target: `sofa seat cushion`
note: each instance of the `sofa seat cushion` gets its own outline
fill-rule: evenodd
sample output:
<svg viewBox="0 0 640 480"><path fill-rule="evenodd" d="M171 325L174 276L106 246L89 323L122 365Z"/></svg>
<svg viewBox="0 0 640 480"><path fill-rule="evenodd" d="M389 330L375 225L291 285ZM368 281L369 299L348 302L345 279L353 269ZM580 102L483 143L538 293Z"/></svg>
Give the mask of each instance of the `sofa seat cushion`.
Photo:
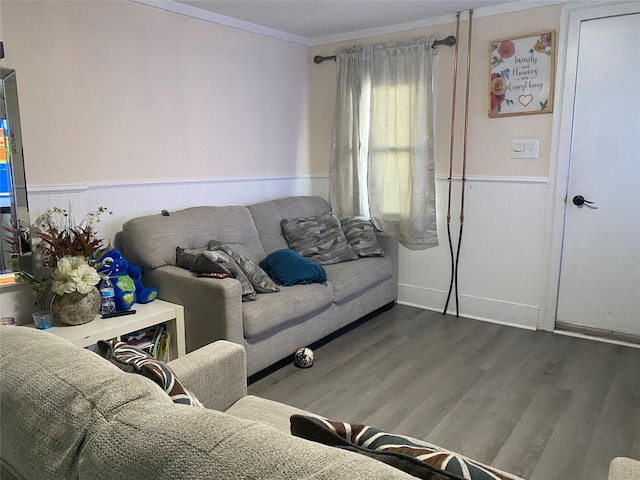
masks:
<svg viewBox="0 0 640 480"><path fill-rule="evenodd" d="M393 275L393 263L391 257L386 256L384 257L373 257L361 258L357 260L324 266L327 273L328 281L333 285L333 302L340 303L392 277Z"/></svg>
<svg viewBox="0 0 640 480"><path fill-rule="evenodd" d="M280 292L258 296L256 301L242 304L244 334L245 338L261 335L277 327L292 321L300 322L300 319L331 306L333 299L333 290L331 285L328 281L326 285L317 283L305 285L298 285L280 288Z"/></svg>

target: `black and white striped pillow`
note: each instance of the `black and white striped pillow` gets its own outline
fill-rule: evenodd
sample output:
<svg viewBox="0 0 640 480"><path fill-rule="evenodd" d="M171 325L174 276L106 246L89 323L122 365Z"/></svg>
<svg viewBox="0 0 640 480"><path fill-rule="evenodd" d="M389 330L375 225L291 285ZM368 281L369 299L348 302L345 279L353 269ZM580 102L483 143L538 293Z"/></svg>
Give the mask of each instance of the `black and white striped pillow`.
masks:
<svg viewBox="0 0 640 480"><path fill-rule="evenodd" d="M425 479L476 480L522 480L521 478L471 459L465 456L444 449L432 444L401 435L384 432L370 426L359 424L352 424L330 420L319 416L292 415L290 419L291 433L296 436L328 445L348 449L371 457L389 464L414 476Z"/></svg>
<svg viewBox="0 0 640 480"><path fill-rule="evenodd" d="M154 358L142 350L121 341L112 340L110 341L99 341L97 345L97 353L126 372L137 373L149 378L161 387L167 393L174 403L178 404L203 407L201 403L177 378L171 369L163 362Z"/></svg>

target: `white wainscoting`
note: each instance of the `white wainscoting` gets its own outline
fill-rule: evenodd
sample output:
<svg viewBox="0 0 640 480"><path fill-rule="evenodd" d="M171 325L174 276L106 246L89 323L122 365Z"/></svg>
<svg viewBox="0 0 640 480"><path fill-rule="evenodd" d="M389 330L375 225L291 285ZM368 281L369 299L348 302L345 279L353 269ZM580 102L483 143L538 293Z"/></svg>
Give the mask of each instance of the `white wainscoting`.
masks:
<svg viewBox="0 0 640 480"><path fill-rule="evenodd" d="M28 197L32 224L37 224L37 218L46 210L54 207L67 208L71 206L73 216L78 220L87 212L103 205L114 212L114 216L103 216L99 229L102 238L112 239L126 221L137 216L160 213L164 209L171 211L197 205L240 205L293 195L317 195L326 197L328 190L328 177L315 178L309 175L298 175L263 178L222 178L107 182L78 185L28 185ZM0 304L0 315L14 317L19 324L31 323L31 313L38 309L27 284L3 288Z"/></svg>
<svg viewBox="0 0 640 480"><path fill-rule="evenodd" d="M463 233L458 270L459 314L466 317L535 329L538 321L542 293L545 214L548 182L546 178L520 177L467 177ZM399 264L399 302L437 311L443 311L449 286L451 270L446 223L448 182L446 177L437 177L436 181L439 247L425 250L410 250L400 245ZM460 211L461 181L455 178L452 187L451 230L455 255L460 226ZM452 293L448 311L455 314L455 300Z"/></svg>
<svg viewBox="0 0 640 480"><path fill-rule="evenodd" d="M545 216L548 183L546 178L518 177L477 177L467 177L463 238L458 275L459 289L459 312L461 316L536 329L542 296ZM137 216L160 213L163 209L170 211L197 205L242 205L292 195L328 195L329 185L327 176L302 175L265 178L229 178L119 182L61 186L29 186L29 197L32 219L53 205L65 208L71 203L74 214L81 214L102 205L108 206L115 214L111 217L106 217L102 234L106 238L112 238L126 220ZM450 263L446 224L447 178L439 175L436 180L438 221L440 246L425 250L410 250L401 246L399 258L399 302L442 312L450 280ZM460 178L453 180L451 228L455 252L459 230ZM455 302L452 296L448 311L455 313Z"/></svg>
<svg viewBox="0 0 640 480"><path fill-rule="evenodd" d="M72 213L77 217L102 205L106 206L113 212L113 216L102 216L101 236L107 239L113 239L116 232L120 231L123 223L134 217L159 213L163 210L172 211L199 205L243 205L293 195L327 195L321 191L315 192L313 177L308 175L261 178L221 178L106 182L81 185L29 186L29 203L32 222L47 209L56 206L66 209L71 204Z"/></svg>

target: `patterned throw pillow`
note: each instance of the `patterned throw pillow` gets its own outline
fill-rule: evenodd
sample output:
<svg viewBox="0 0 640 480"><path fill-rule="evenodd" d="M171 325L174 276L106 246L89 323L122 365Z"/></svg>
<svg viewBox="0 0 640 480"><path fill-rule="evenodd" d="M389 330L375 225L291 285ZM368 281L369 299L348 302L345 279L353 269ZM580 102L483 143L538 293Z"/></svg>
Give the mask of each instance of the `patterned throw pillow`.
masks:
<svg viewBox="0 0 640 480"><path fill-rule="evenodd" d="M290 419L292 435L332 446L345 447L378 459L420 478L438 478L433 476L434 470L447 475L445 478L471 480L522 480L520 478L460 455L430 444L400 435L386 433L366 425L337 422L316 416L293 415Z"/></svg>
<svg viewBox="0 0 640 480"><path fill-rule="evenodd" d="M212 252L206 251L198 254L198 255L194 260L191 266L190 270L199 274L208 273L224 273L228 275L231 275L233 271L232 261L227 255L221 255L217 252Z"/></svg>
<svg viewBox="0 0 640 480"><path fill-rule="evenodd" d="M290 248L296 251L305 257L319 264L331 264L358 259L358 255L348 243L337 218L332 213L328 212L319 216L281 220L283 234Z"/></svg>
<svg viewBox="0 0 640 480"><path fill-rule="evenodd" d="M206 248L194 249L187 249L180 247L176 247L176 265L196 273L200 276L215 278L221 278L232 277L240 282L242 289L242 302L257 300L257 293L264 293L279 292L278 288L270 277L261 269L248 259L235 252L222 243L212 239Z"/></svg>
<svg viewBox="0 0 640 480"><path fill-rule="evenodd" d="M342 229L349 244L360 257L377 256L383 257L385 253L378 241L375 228L372 221L362 216L344 218L340 221Z"/></svg>
<svg viewBox="0 0 640 480"><path fill-rule="evenodd" d="M264 270L250 260L237 253L224 244L216 240L210 240L208 246L208 250L213 251L222 251L231 257L239 266L257 293L267 293L278 292L279 289L274 282Z"/></svg>
<svg viewBox="0 0 640 480"><path fill-rule="evenodd" d="M155 359L145 352L137 348L120 341L111 340L109 341L98 341L96 353L117 366L126 372L140 374L150 379L160 386L169 396L175 404L179 404L203 407L200 401L188 390L181 383L170 368L163 362Z"/></svg>
<svg viewBox="0 0 640 480"><path fill-rule="evenodd" d="M198 255L203 252L207 250L207 246L199 248L193 249L178 247L176 249L176 266L189 270L191 270L194 262Z"/></svg>
<svg viewBox="0 0 640 480"><path fill-rule="evenodd" d="M220 251L207 251L201 253L194 263L192 270L198 273L216 272L216 268L222 268L229 273L231 277L239 281L242 288L242 302L256 300L257 295L250 281L235 261L227 253Z"/></svg>
<svg viewBox="0 0 640 480"><path fill-rule="evenodd" d="M188 249L176 247L176 265L180 267L202 275L214 274L219 275L219 278L225 278L232 275L230 265L233 262L228 255L220 255L216 253L210 253L207 247L203 247L198 249Z"/></svg>

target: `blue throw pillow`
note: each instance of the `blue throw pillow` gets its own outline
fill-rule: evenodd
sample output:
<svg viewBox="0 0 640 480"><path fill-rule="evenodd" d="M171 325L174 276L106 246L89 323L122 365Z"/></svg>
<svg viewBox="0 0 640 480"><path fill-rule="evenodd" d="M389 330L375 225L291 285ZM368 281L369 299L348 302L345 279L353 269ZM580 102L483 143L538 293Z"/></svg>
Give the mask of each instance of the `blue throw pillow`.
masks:
<svg viewBox="0 0 640 480"><path fill-rule="evenodd" d="M303 284L318 283L322 283L326 282L327 276L323 267L307 259L292 249L282 249L273 252L260 262L259 266L279 285L288 286Z"/></svg>

